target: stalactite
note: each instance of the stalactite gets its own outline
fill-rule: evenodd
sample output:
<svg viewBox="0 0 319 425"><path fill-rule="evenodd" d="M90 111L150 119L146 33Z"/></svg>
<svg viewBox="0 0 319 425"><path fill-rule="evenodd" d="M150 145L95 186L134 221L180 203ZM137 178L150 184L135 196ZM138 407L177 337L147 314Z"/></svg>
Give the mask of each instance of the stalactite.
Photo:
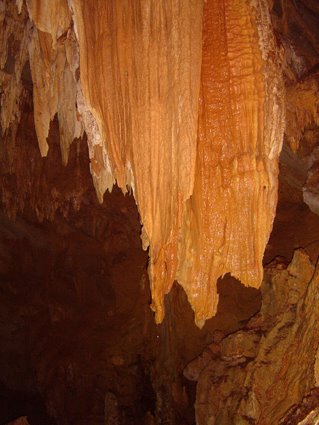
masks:
<svg viewBox="0 0 319 425"><path fill-rule="evenodd" d="M21 118L21 106L25 97L25 91L23 87L22 78L25 65L28 58L28 40L30 28L29 23L25 24L26 14L19 16L17 6L12 2L8 4L2 2L0 5L0 92L1 98L0 107L0 123L3 136L11 127L13 135Z"/></svg>
<svg viewBox="0 0 319 425"><path fill-rule="evenodd" d="M277 164L282 141L284 115L282 82L278 51L273 35L267 0L170 0L163 2L147 0L97 0L93 2L82 0L56 1L28 0L27 5L30 18L34 24L29 50L33 83L35 123L41 154L46 155L48 150L47 139L51 120L58 113L63 163L67 162L69 147L73 139L80 136L83 127L87 135L91 173L98 198L102 203L104 194L116 182L123 192L132 189L138 208L142 226L142 241L150 256L149 271L156 322L161 322L164 315L164 299L175 279L182 285L195 312L196 323L200 326L216 312L218 298L215 284L219 276L230 273L246 285L258 287L262 279L262 257L272 227L277 197Z"/></svg>
<svg viewBox="0 0 319 425"><path fill-rule="evenodd" d="M37 0L28 0L28 6L29 14L35 25L29 47L29 52L33 83L33 92L35 124L41 155L46 157L48 150L47 138L49 133L50 123L58 112L60 131L60 138L62 161L67 164L69 148L73 140L81 135L81 126L77 118L76 107L76 96L77 90L75 78L71 68L73 64L68 62L67 49L71 42L76 43L69 28L71 15L65 0L61 0L57 2Z"/></svg>
<svg viewBox="0 0 319 425"><path fill-rule="evenodd" d="M291 149L295 152L299 149L301 140L306 129L318 126L319 122L318 110L319 108L319 73L314 74L306 77L295 83L289 85L286 90L287 94L287 107L286 132L287 140Z"/></svg>
<svg viewBox="0 0 319 425"><path fill-rule="evenodd" d="M105 170L109 160L111 174L125 193L127 185L132 188L139 210L143 227L143 246L150 246L150 272L154 304L158 321L162 321L163 313L162 306L164 294L168 293L175 278L177 263L177 246L185 201L192 195L195 170L196 144L199 87L200 83L202 1L190 1L171 0L166 2L132 1L96 1L93 6L84 1L73 0L75 28L79 36L81 80L84 95L95 118L100 135L99 141L92 149L92 160L96 162L98 170ZM106 176L103 189L108 188L111 177Z"/></svg>
<svg viewBox="0 0 319 425"><path fill-rule="evenodd" d="M247 286L260 287L263 275L262 260L265 247L269 237L275 212L277 193L277 165L283 136L283 111L282 86L279 66L275 58L275 50L266 3L257 1L254 9L249 1L219 1L207 1L204 14L201 107L199 118L199 140L194 194L188 203L188 209L183 230L183 241L180 247L180 267L178 273L178 280L184 288L195 313L195 320L199 326L216 313L218 298L216 284L217 278L229 272Z"/></svg>

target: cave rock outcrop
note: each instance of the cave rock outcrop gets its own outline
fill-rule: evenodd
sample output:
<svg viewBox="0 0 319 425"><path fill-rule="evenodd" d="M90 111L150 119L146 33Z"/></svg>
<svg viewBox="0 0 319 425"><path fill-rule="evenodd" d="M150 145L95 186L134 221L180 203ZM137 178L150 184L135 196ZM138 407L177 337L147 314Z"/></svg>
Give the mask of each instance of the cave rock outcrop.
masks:
<svg viewBox="0 0 319 425"><path fill-rule="evenodd" d="M319 329L317 317L319 305L318 299L319 266L314 267L305 252L297 250L289 266L275 260L266 268L262 290L263 300L260 312L249 321L245 328L208 347L201 356L189 364L184 372L186 378L198 381L196 401L196 421L197 425L216 424L286 424L314 424L311 420L318 416L319 384L319 374L318 349Z"/></svg>

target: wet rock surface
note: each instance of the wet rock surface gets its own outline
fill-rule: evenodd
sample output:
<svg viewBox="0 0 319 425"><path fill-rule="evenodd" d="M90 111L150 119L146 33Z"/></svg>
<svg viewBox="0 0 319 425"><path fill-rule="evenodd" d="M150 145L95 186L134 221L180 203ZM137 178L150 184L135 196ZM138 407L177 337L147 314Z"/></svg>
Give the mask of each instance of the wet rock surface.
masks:
<svg viewBox="0 0 319 425"><path fill-rule="evenodd" d="M0 424L27 420L30 425L176 425L237 424L314 424L318 419L318 342L317 305L318 269L315 265L319 254L318 179L318 7L315 0L269 1L278 50L281 55L286 94L286 126L283 150L280 157L279 200L273 229L263 260L265 275L261 291L244 287L228 274L216 284L219 302L216 316L206 322L202 330L197 328L184 290L174 282L170 295L164 297L165 319L161 325L155 325L152 311L147 252L142 249L140 216L131 192L125 195L116 187L98 202L90 173L100 173L101 151L88 148L88 139L94 136L94 123L81 98L77 98L79 110L86 120L86 135L73 125L67 134L62 130L80 118L74 114L74 84L79 81L74 32L60 33L70 19L68 11L57 27L48 27L47 15L30 12L39 26L37 30L27 25L28 17L24 2L0 1L1 41L5 40L0 57L1 130L0 165ZM60 60L57 68L58 80L48 62L42 63L42 70L46 69L54 90L36 100L47 108L44 128L34 121L32 66L28 59L27 45L32 34L36 59L42 61L41 49L49 53L52 46L43 31L59 35L56 44ZM53 120L57 92L61 93L69 80L70 104L63 104ZM47 157L41 158L36 131L42 134L42 154L49 147ZM206 60L205 72L208 76L211 68ZM203 228L208 223L203 209ZM123 178L133 182L129 171ZM35 80L41 85L41 72ZM70 146L70 139L79 136Z"/></svg>

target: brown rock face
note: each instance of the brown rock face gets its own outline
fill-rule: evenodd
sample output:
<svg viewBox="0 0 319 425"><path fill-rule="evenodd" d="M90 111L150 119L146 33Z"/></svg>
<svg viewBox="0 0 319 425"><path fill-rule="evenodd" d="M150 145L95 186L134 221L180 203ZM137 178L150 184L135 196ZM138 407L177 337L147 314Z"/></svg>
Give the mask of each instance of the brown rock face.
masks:
<svg viewBox="0 0 319 425"><path fill-rule="evenodd" d="M220 351L209 359L201 370L198 380L196 402L196 424L204 424L297 424L307 417L318 404L318 362L317 357L319 330L317 317L318 307L318 265L315 270L306 254L301 251L297 251L287 269L283 269L279 264L266 270L265 280L262 286L263 302L260 313L253 317L244 329L229 336L220 343ZM192 364L185 371L192 369Z"/></svg>
<svg viewBox="0 0 319 425"><path fill-rule="evenodd" d="M6 425L29 425L29 423L26 417L22 417L17 419L12 422L11 422Z"/></svg>

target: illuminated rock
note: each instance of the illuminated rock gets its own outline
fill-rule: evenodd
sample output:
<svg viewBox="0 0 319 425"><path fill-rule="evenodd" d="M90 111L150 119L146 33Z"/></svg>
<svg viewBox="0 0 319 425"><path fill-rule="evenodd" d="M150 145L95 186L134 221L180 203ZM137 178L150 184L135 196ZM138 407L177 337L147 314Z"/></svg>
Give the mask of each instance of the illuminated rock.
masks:
<svg viewBox="0 0 319 425"><path fill-rule="evenodd" d="M29 0L27 6L30 19L33 23L29 52L33 84L34 119L41 155L47 155L50 123L57 113L59 123L62 160L67 163L70 144L86 130L91 172L98 199L102 202L105 191L111 190L115 181L123 191L132 190L138 207L141 222L143 248L149 248L149 271L154 309L157 323L164 318L164 299L175 279L182 285L194 310L196 323L200 326L216 313L218 299L215 281L228 272L248 286L259 287L263 277L262 259L272 226L277 200L278 157L281 149L284 124L283 88L278 50L274 40L267 1L227 0L150 2L145 0L101 1L67 0L51 1ZM3 114L4 129L11 123L10 101ZM19 2L15 5L16 13L24 9Z"/></svg>
<svg viewBox="0 0 319 425"><path fill-rule="evenodd" d="M229 272L244 284L259 288L263 276L262 259L272 226L277 200L278 157L281 149L283 132L283 94L280 67L276 59L276 50L271 29L266 2L259 2L257 8L252 8L250 1L207 1L204 12L201 105L199 117L199 135L194 193L187 206L180 248L180 262L177 278L184 288L195 313L195 320L200 327L205 320L216 313L218 299L216 284L217 278Z"/></svg>

